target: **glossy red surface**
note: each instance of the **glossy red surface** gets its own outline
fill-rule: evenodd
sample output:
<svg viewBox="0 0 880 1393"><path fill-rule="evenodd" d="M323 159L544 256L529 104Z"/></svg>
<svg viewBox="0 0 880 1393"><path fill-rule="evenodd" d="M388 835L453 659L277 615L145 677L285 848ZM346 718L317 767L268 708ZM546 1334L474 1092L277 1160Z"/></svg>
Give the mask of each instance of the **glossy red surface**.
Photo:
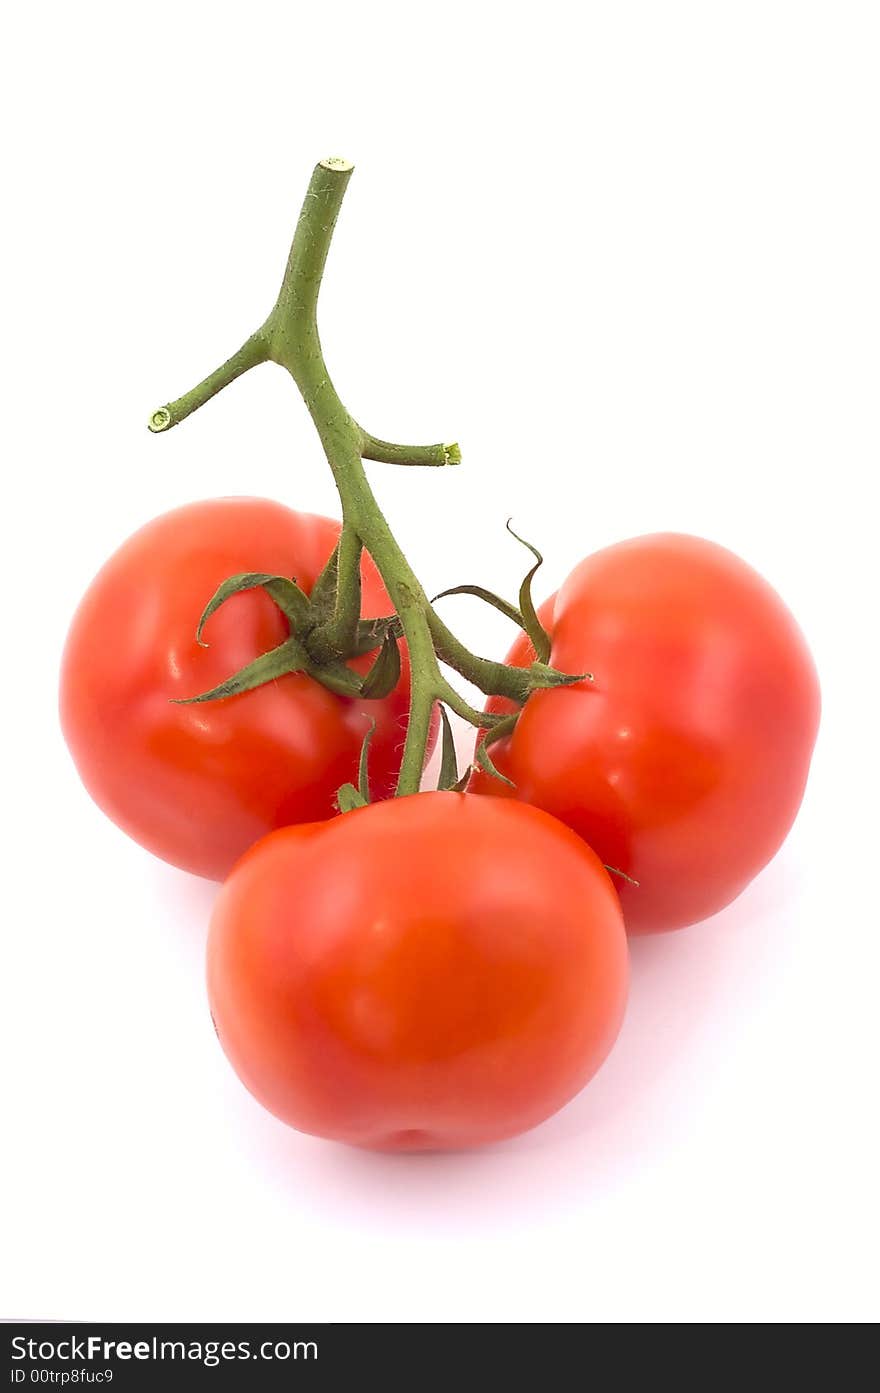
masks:
<svg viewBox="0 0 880 1393"><path fill-rule="evenodd" d="M212 1013L221 1043L244 1083L265 1106L299 1130L365 1147L398 1150L461 1148L508 1137L536 1124L567 1102L597 1070L617 1036L625 1005L628 971L626 940L617 896L598 860L567 828L533 808L460 794L426 793L371 806L319 827L282 829L256 845L235 868L216 902L208 944L208 982Z"/></svg>
<svg viewBox="0 0 880 1393"><path fill-rule="evenodd" d="M721 546L690 536L659 534L620 543L587 557L564 582L552 607L552 665L569 672L592 672L594 683L533 694L511 739L492 747L493 762L516 783L516 791L481 773L472 781L475 792L527 801L552 813L581 835L604 861L638 880L638 887L616 880L630 932L671 930L701 920L731 902L779 849L800 807L819 721L820 697L814 665L797 624L775 591L748 565ZM523 665L534 657L527 640L519 639L508 659Z"/></svg>

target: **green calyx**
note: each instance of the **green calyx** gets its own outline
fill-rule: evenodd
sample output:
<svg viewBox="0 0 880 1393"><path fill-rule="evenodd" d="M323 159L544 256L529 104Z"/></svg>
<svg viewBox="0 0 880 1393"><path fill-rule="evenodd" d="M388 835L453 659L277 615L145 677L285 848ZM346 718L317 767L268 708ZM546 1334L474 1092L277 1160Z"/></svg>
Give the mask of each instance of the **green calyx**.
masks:
<svg viewBox="0 0 880 1393"><path fill-rule="evenodd" d="M368 766L369 762L369 749L376 726L376 722L372 721L363 741L360 755L357 787L350 783L342 785L337 794L337 806L340 813L348 812L367 806L370 801L370 792Z"/></svg>
<svg viewBox="0 0 880 1393"><path fill-rule="evenodd" d="M357 622L352 639L351 651L328 652L325 646L317 656L310 646L310 637L320 630L326 607L322 592L316 584L317 599L307 596L292 578L264 573L241 573L224 581L205 607L196 629L196 642L208 648L202 633L211 616L233 595L259 588L269 595L290 624L290 636L274 649L260 656L217 686L197 696L177 700L177 704L193 704L235 696L294 672L302 672L340 696L382 700L389 695L400 679L401 661L399 647L400 627L396 616ZM347 666L347 659L378 649L377 657L364 675Z"/></svg>
<svg viewBox="0 0 880 1393"><path fill-rule="evenodd" d="M550 638L537 617L530 586L543 558L529 542L535 562L524 580L516 607L478 586L455 586L442 594L471 594L495 606L527 632L537 660L525 670L480 657L463 644L440 618L395 539L366 478L364 459L402 466L446 467L459 465L462 455L457 444L397 445L367 433L346 410L335 389L324 360L317 328L318 295L335 224L354 166L335 156L316 165L301 211L278 298L268 318L227 361L186 394L152 412L148 429L159 435L177 425L242 374L269 360L285 368L296 384L315 425L341 498L343 522L339 543L308 596L291 577L250 572L228 578L208 601L197 630L199 643L212 615L234 594L262 587L289 622L289 637L208 692L185 699L198 703L236 696L291 672L303 672L342 698L380 700L394 689L401 677L400 640L406 641L410 662L410 701L408 725L396 791L400 796L418 792L436 704L440 706L443 736L440 787L450 789L465 788L471 771L459 778L446 707L482 731L476 758L484 770L502 778L487 753L489 743L512 730L518 714L493 717L474 708L459 695L442 669L451 669L484 694L500 696L521 707L535 690L589 680L587 674L570 675L550 667ZM370 552L395 609L387 619L361 619L361 552ZM366 737L358 788L346 784L339 793L341 811L369 802ZM377 654L365 675L349 666L352 659L373 652Z"/></svg>

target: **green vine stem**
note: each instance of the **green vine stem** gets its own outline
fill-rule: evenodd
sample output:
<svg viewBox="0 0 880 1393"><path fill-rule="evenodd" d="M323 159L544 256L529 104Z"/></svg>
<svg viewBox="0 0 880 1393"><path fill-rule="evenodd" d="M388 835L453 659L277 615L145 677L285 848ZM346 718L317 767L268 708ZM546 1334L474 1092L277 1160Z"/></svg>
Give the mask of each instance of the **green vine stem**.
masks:
<svg viewBox="0 0 880 1393"><path fill-rule="evenodd" d="M420 785L435 702L443 702L472 725L486 727L493 722L462 699L440 669L443 662L484 693L504 696L521 706L534 688L579 680L537 663L533 669L520 669L477 656L456 638L436 612L396 540L372 492L363 465L363 458L400 465L448 466L460 463L460 451L454 443L412 447L389 443L367 434L347 412L333 385L324 360L317 327L318 295L333 231L353 168L348 161L334 158L321 161L314 170L296 228L279 296L267 320L229 360L187 393L151 414L149 428L159 434L179 423L243 373L268 360L287 369L299 389L318 432L341 498L343 525L338 551L335 610L306 637L311 661L335 663L352 655L360 613L359 565L362 547L371 554L397 613L408 647L412 671L409 720L396 794L416 793Z"/></svg>

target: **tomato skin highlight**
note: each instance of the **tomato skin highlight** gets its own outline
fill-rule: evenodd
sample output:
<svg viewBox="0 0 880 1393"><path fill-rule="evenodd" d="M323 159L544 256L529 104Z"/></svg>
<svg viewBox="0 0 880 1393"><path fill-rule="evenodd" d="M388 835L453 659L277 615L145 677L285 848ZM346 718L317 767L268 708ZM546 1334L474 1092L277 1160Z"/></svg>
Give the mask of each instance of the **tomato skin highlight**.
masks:
<svg viewBox="0 0 880 1393"><path fill-rule="evenodd" d="M208 941L208 990L218 1038L243 1082L268 1109L298 1130L368 1148L387 1150L459 1149L507 1138L535 1125L567 1102L590 1078L611 1048L622 1020L629 972L626 939L617 895L597 857L565 827L532 807L451 793L423 793L357 810L319 828L285 828L260 841L235 867L216 903Z"/></svg>
<svg viewBox="0 0 880 1393"><path fill-rule="evenodd" d="M405 653L400 684L383 702L341 698L299 673L234 697L195 705L175 705L172 700L208 690L288 635L288 623L264 591L233 595L207 622L201 648L195 638L200 613L220 583L233 574L251 570L293 576L308 593L338 540L340 523L257 498L222 498L190 504L156 518L123 543L90 585L73 620L62 659L60 705L62 729L82 780L97 804L130 836L162 859L201 876L221 880L247 847L277 826L331 817L338 786L355 778L360 747L371 720L376 720L370 768L376 798L392 793L406 729L410 671ZM363 617L390 614L393 608L371 559L362 563ZM364 671L371 658L352 664Z"/></svg>
<svg viewBox="0 0 880 1393"><path fill-rule="evenodd" d="M592 846L603 861L639 881L639 886L616 880L629 932L646 933L675 929L699 921L729 904L778 851L801 804L819 721L820 697L815 667L799 628L776 592L745 562L715 543L679 534L657 534L620 543L588 556L563 583L548 617L552 640L551 664L568 672L592 672L594 683L536 693L529 700L512 738L491 747L493 761L516 785L515 791L479 772L471 784L473 792L528 801L560 818ZM534 657L527 640L519 639L507 660L524 666Z"/></svg>

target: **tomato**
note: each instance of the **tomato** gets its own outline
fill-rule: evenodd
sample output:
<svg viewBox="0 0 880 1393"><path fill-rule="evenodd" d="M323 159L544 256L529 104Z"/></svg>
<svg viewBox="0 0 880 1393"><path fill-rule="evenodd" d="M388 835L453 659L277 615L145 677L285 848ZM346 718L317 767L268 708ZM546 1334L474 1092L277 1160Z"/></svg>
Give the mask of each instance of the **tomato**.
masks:
<svg viewBox="0 0 880 1393"><path fill-rule="evenodd" d="M567 1102L597 1070L617 1036L625 1004L629 960L619 903L607 874L591 850L557 821L533 808L455 793L423 793L363 808L318 827L283 828L258 843L235 867L217 900L208 941L208 986L212 1014L221 1044L247 1088L275 1115L304 1132L368 1148L411 1151L464 1148L506 1138L535 1125Z"/></svg>
<svg viewBox="0 0 880 1393"><path fill-rule="evenodd" d="M619 543L588 557L570 574L545 616L552 636L551 664L568 672L591 672L596 681L532 694L511 738L491 746L492 762L517 785L514 790L481 772L472 781L475 792L519 799L549 811L581 835L605 862L640 882L616 880L629 931L667 931L698 921L729 904L775 854L791 827L802 798L819 721L820 699L815 669L801 633L777 593L742 560L718 545L690 536L660 534ZM535 654L521 637L509 659L525 666Z"/></svg>
<svg viewBox="0 0 880 1393"><path fill-rule="evenodd" d="M207 621L202 648L196 641L196 628L203 608L221 582L237 572L258 571L293 576L308 593L335 546L341 526L328 519L292 511L276 502L253 498L226 498L190 504L155 519L124 543L94 579L73 620L62 663L60 707L63 730L83 782L99 806L131 837L168 862L203 876L220 879L251 844L279 825L331 817L339 785L356 778L359 751L371 719L376 721L370 765L374 797L392 792L405 733L409 685L406 661L400 683L385 701L361 701L336 696L305 675L295 673L235 697L194 705L174 705L171 700L207 691L288 636L289 624L267 594L257 590L234 595ZM364 618L388 614L393 609L371 560L362 564Z"/></svg>

